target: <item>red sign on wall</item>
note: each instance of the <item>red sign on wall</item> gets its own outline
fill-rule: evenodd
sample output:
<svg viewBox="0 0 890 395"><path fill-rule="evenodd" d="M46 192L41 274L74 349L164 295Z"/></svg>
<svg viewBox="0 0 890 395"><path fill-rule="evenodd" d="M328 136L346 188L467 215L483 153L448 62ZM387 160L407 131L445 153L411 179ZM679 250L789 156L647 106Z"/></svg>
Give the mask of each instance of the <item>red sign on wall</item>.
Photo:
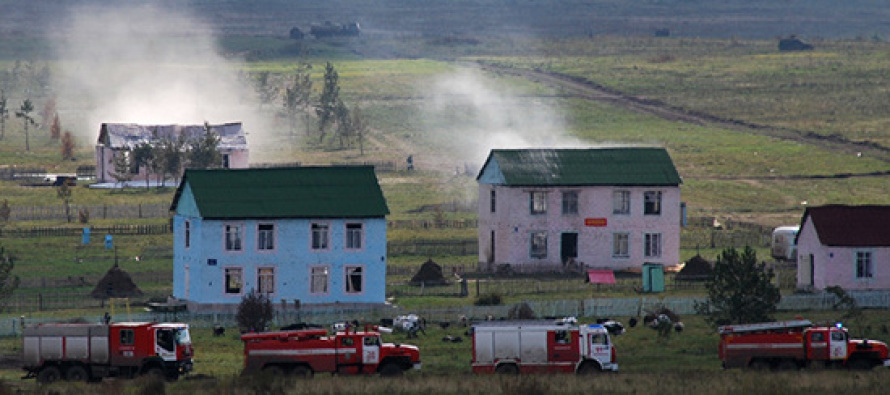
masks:
<svg viewBox="0 0 890 395"><path fill-rule="evenodd" d="M603 227L607 226L607 218L585 218L585 226L592 227Z"/></svg>

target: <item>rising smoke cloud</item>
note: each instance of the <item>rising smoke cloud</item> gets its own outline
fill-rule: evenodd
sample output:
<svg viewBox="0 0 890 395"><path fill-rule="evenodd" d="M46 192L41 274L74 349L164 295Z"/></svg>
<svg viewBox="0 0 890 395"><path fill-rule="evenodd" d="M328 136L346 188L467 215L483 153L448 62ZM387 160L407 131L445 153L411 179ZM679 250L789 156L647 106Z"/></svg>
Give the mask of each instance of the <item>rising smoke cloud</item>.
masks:
<svg viewBox="0 0 890 395"><path fill-rule="evenodd" d="M507 86L487 77L478 70L467 68L438 77L427 91L430 96L424 107L424 118L437 125L428 125L432 129L438 129L438 133L443 135L443 143L450 145L449 155L453 155L456 162L479 168L491 149L550 148L575 148L589 145L567 134L564 114L557 106L542 99L522 95Z"/></svg>
<svg viewBox="0 0 890 395"><path fill-rule="evenodd" d="M249 134L248 141L253 147L255 140L262 140L262 131L268 130L257 111L253 90L239 76L240 62L222 56L217 49L211 27L184 9L173 10L152 5L121 6L103 4L99 6L84 6L73 8L61 27L63 37L55 47L61 67L54 82L59 92L60 108L69 108L73 114L83 114L73 127L80 138L94 141L101 123L184 124L202 124L206 121L212 124L241 121Z"/></svg>

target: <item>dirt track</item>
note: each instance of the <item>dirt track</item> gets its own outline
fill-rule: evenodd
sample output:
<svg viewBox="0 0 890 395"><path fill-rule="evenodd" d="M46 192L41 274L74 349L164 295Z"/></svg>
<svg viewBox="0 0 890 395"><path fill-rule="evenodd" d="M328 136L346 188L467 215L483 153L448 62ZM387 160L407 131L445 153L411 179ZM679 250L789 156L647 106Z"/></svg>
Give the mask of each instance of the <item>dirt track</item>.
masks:
<svg viewBox="0 0 890 395"><path fill-rule="evenodd" d="M628 95L590 81L562 75L533 70L509 68L481 63L479 67L486 71L522 77L539 83L559 88L569 93L586 99L602 101L642 113L654 115L668 120L715 127L746 133L755 134L786 140L839 152L854 154L860 153L890 163L890 148L873 143L852 141L840 136L827 136L808 131L795 130L767 125L756 124L739 120L723 118L669 105L660 101ZM840 178L886 176L890 175L890 171L884 172L857 174L846 173L842 174L807 176L796 176L758 177L758 179L789 178L799 179L810 178Z"/></svg>

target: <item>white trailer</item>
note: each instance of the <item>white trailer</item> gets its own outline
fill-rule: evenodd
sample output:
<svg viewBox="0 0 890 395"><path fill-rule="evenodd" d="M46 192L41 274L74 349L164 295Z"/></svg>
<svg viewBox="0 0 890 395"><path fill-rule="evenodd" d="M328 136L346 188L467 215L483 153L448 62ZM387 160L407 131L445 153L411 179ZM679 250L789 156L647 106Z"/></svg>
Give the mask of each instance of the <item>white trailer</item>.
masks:
<svg viewBox="0 0 890 395"><path fill-rule="evenodd" d="M771 241L771 256L778 260L793 262L797 262L797 248L796 241L800 226L781 226L774 229Z"/></svg>
<svg viewBox="0 0 890 395"><path fill-rule="evenodd" d="M572 372L587 374L603 371L617 371L616 353L608 332L602 325L578 325L562 321L491 321L473 325L473 353L472 368L475 373L543 373Z"/></svg>

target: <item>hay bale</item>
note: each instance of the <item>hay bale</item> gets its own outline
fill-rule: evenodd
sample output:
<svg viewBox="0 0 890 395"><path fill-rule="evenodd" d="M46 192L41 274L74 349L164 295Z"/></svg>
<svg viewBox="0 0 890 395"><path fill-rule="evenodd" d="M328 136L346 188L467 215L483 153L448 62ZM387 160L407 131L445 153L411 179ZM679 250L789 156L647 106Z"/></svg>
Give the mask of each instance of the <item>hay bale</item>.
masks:
<svg viewBox="0 0 890 395"><path fill-rule="evenodd" d="M676 274L675 279L679 281L705 281L709 279L713 276L713 268L711 263L699 255L697 255L686 262L685 266Z"/></svg>
<svg viewBox="0 0 890 395"><path fill-rule="evenodd" d="M96 299L123 298L138 297L144 296L142 292L139 288L133 281L130 275L122 269L115 263L114 265L97 284L93 291L89 294Z"/></svg>
<svg viewBox="0 0 890 395"><path fill-rule="evenodd" d="M447 285L448 281L444 277L442 271L442 267L430 259L424 263L423 263L417 273L410 280L409 284L417 286L422 284L426 286L433 285Z"/></svg>

